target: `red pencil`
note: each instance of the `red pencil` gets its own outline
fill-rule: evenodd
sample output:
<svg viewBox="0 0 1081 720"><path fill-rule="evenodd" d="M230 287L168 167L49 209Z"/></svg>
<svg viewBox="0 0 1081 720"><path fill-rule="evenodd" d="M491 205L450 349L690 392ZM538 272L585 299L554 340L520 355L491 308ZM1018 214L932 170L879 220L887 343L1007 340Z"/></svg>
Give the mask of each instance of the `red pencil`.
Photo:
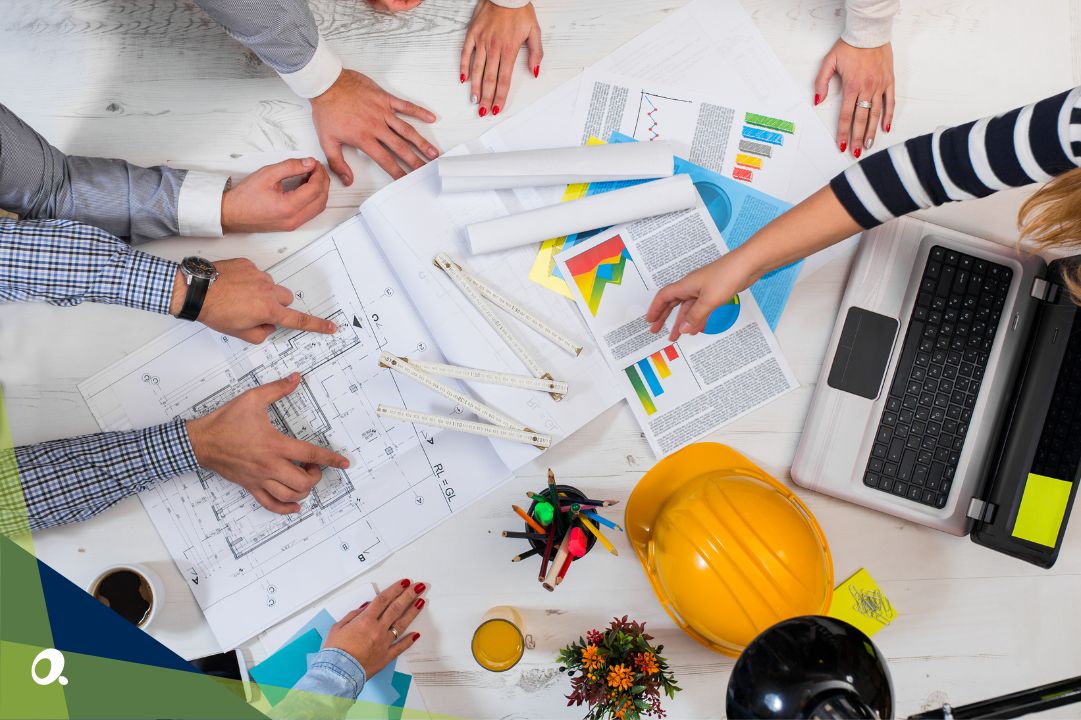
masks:
<svg viewBox="0 0 1081 720"><path fill-rule="evenodd" d="M555 581L555 584L558 585L562 582L574 558L569 553Z"/></svg>
<svg viewBox="0 0 1081 720"><path fill-rule="evenodd" d="M547 572L547 568L554 546L555 530L553 522L548 528L547 539L544 553L542 557L542 562L538 578L538 582L543 582Z"/></svg>

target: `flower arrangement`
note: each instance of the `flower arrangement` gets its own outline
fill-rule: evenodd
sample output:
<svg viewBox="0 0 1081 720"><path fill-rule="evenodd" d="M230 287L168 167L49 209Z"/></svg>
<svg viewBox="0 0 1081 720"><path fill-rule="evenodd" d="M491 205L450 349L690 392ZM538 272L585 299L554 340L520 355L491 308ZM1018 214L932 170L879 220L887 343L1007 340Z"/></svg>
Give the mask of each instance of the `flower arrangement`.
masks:
<svg viewBox="0 0 1081 720"><path fill-rule="evenodd" d="M643 716L660 718L666 715L661 706L661 692L671 699L680 690L665 658L660 655L664 645L654 648L650 642L654 637L645 633L645 625L624 618L614 618L607 630L591 630L582 638L561 650L559 655L560 669L570 675L572 692L567 696L569 705L590 705L584 720L639 720Z"/></svg>

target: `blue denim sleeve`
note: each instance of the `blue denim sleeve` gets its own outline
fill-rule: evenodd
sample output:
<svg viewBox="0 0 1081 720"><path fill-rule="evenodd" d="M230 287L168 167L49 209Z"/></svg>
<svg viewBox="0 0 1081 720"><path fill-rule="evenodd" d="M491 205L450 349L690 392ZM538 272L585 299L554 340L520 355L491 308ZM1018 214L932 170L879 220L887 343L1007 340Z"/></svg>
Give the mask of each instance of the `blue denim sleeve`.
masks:
<svg viewBox="0 0 1081 720"><path fill-rule="evenodd" d="M311 657L307 673L301 679L290 691L286 698L275 707L269 716L274 720L341 720L352 706L366 683L366 673L358 661L346 652L336 648L326 648Z"/></svg>

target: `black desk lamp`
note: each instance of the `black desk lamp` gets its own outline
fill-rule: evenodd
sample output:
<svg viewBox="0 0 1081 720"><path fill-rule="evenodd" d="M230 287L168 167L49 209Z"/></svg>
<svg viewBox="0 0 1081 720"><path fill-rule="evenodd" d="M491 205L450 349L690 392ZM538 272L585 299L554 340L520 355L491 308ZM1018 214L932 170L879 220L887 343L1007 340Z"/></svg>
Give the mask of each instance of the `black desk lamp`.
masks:
<svg viewBox="0 0 1081 720"><path fill-rule="evenodd" d="M764 631L749 644L734 666L727 690L727 716L732 719L741 718L816 720L891 720L893 716L893 695L891 678L884 658L870 639L849 623L822 616L805 616L782 621ZM1081 701L1081 676L964 706L947 706L912 716L909 720L962 720L970 718L1012 718Z"/></svg>

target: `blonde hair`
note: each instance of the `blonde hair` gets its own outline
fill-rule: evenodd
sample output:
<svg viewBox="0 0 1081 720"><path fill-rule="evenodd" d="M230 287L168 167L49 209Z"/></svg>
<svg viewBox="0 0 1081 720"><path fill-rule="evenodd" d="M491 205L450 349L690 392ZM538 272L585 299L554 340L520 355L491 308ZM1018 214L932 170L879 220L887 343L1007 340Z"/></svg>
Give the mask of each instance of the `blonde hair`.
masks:
<svg viewBox="0 0 1081 720"><path fill-rule="evenodd" d="M1018 221L1021 239L1032 242L1040 251L1056 248L1073 248L1081 250L1081 167L1056 177L1024 202L1019 212ZM1063 274L1064 283L1075 304L1081 305L1081 265L1066 270Z"/></svg>

